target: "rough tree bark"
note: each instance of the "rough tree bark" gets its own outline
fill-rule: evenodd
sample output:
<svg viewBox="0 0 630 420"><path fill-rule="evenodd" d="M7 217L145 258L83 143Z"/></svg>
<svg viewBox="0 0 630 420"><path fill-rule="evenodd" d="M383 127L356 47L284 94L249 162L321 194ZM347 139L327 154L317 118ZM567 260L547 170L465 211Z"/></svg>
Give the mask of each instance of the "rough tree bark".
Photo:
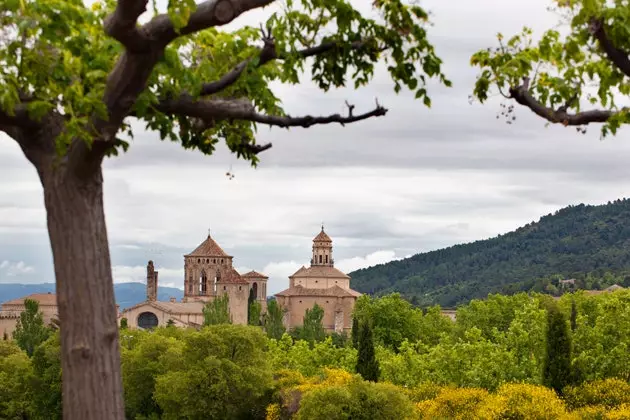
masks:
<svg viewBox="0 0 630 420"><path fill-rule="evenodd" d="M103 203L103 180L100 162L79 161L81 165L73 164L83 146L75 143L66 157L61 158L55 153L54 141L63 128L62 118L48 118L40 124L13 130L0 126L17 141L26 156L36 168L43 188L49 236L54 262L57 298L61 328L63 416L67 419L124 419L124 408L116 311L109 250Z"/></svg>
<svg viewBox="0 0 630 420"><path fill-rule="evenodd" d="M64 419L124 419L118 333L110 258L103 204L103 181L100 168L87 177L80 178L72 172L63 170L44 171L42 177L49 232L54 261L60 320L65 321L61 330L62 365L62 376L73 380L63 380L63 407Z"/></svg>

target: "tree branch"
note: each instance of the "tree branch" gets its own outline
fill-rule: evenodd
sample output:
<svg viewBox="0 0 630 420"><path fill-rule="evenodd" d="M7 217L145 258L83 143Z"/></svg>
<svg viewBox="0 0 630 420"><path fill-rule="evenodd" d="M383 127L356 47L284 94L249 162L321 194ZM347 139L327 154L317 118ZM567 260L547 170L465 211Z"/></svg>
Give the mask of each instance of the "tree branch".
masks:
<svg viewBox="0 0 630 420"><path fill-rule="evenodd" d="M117 40L124 45L127 51L139 53L149 51L151 46L151 39L147 36L146 32L137 27L137 20L146 10L148 0L118 0L117 6L114 12L105 19L104 26L105 32Z"/></svg>
<svg viewBox="0 0 630 420"><path fill-rule="evenodd" d="M306 128L316 125L336 123L343 125L374 117L385 116L388 110L376 102L376 107L371 111L357 115L353 115L351 105L349 114L345 116L334 114L326 116L303 116L299 117L266 115L258 113L252 103L245 99L228 99L218 98L195 100L191 97L181 97L175 100L167 101L159 106L159 110L165 113L197 118L204 121L234 119L249 121L272 126L287 127L301 127Z"/></svg>
<svg viewBox="0 0 630 420"><path fill-rule="evenodd" d="M597 40L611 62L617 66L626 76L630 77L630 59L628 53L614 46L612 42L608 37L605 30L603 21L599 18L592 18L589 26L589 30Z"/></svg>
<svg viewBox="0 0 630 420"><path fill-rule="evenodd" d="M510 97L520 104L528 108L539 116L553 123L561 123L564 125L577 126L586 125L592 123L604 123L611 117L617 113L615 111L603 110L592 110L575 113L568 113L567 108L573 100L569 101L566 105L555 110L544 105L534 98L529 91L529 78L524 78L523 84L514 88L510 88Z"/></svg>
<svg viewBox="0 0 630 420"><path fill-rule="evenodd" d="M170 18L167 14L158 15L142 27L146 32L150 34L151 38L157 41L160 45L165 46L180 36L188 35L208 28L227 24L243 13L255 9L264 7L274 2L276 0L208 0L197 5L196 9L191 15L186 26L177 31Z"/></svg>
<svg viewBox="0 0 630 420"><path fill-rule="evenodd" d="M219 80L204 84L200 92L201 96L205 96L217 93L225 89L235 83L240 77L249 64L255 58L252 57L241 62ZM274 40L269 33L265 33L263 29L263 46L260 50L257 68L273 60L286 58L288 54L284 53L278 53L275 44ZM330 41L316 46L300 50L295 53L302 58L307 58L325 53L341 46L340 42ZM349 46L351 50L357 50L366 47L370 40L353 41ZM379 48L378 51L384 50L384 48Z"/></svg>
<svg viewBox="0 0 630 420"><path fill-rule="evenodd" d="M148 0L118 0L116 10L106 19L105 26L107 33L123 44L126 50L118 60L108 79L104 96L104 102L109 113L106 120L94 117L93 124L99 135L91 149L85 149L83 153L75 153L76 159L87 159L100 162L109 148L114 144L116 134L125 118L140 94L144 89L152 71L169 43L178 37L215 26L226 24L245 12L268 5L276 0L208 0L198 5L190 17L186 26L178 32L168 15L159 15L143 26L137 28L137 19L145 11ZM97 144L105 142L105 146Z"/></svg>

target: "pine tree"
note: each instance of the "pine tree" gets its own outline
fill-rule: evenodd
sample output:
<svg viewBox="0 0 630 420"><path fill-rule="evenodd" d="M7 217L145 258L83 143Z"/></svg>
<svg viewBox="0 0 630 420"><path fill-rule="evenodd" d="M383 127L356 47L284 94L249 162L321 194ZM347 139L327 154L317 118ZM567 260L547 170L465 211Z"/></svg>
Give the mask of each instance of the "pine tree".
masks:
<svg viewBox="0 0 630 420"><path fill-rule="evenodd" d="M45 327L42 314L39 310L39 305L37 301L29 299L24 300L25 309L20 315L13 336L19 347L25 351L30 358L33 354L35 348L49 337L51 330Z"/></svg>
<svg viewBox="0 0 630 420"><path fill-rule="evenodd" d="M356 349L358 349L359 335L359 322L357 317L355 316L353 319L351 335L352 335L352 346Z"/></svg>
<svg viewBox="0 0 630 420"><path fill-rule="evenodd" d="M554 389L556 392L561 393L563 388L572 382L571 359L571 340L567 320L554 301L547 309L547 349L544 367L543 376L544 385Z"/></svg>
<svg viewBox="0 0 630 420"><path fill-rule="evenodd" d="M372 330L368 323L363 323L360 327L360 333L358 343L358 354L356 370L365 380L370 381L377 382L379 375L379 365L375 355Z"/></svg>

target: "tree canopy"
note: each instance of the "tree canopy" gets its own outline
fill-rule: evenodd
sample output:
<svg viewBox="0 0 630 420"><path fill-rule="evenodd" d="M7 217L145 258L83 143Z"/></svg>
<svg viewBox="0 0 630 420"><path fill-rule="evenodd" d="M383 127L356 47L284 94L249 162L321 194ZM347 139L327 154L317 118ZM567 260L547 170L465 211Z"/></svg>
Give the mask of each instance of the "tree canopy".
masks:
<svg viewBox="0 0 630 420"><path fill-rule="evenodd" d="M372 109L358 115L351 107L347 116L338 115L291 117L284 112L269 84L275 81L292 84L300 83L308 64L311 77L323 91L350 84L358 88L371 81L377 61L385 61L396 91L409 87L427 106L431 103L425 86L426 77L438 77L444 84L450 84L441 71L441 64L426 36L427 12L419 6L399 0L380 0L373 5L381 13L378 19L367 18L347 0L324 2L317 0L288 1L258 28L246 26L230 32L217 29L247 12L273 4L274 0L211 0L198 4L190 0L171 1L166 14L157 14L144 25L135 24L145 11L147 0L100 0L87 7L82 0L20 1L3 0L1 19L3 30L0 58L6 70L0 76L0 121L3 125L42 124L52 115L63 115L64 123L55 142L57 152L66 154L73 141L79 140L91 146L92 153L116 153L129 144L118 136L120 127L132 134L126 116L143 120L148 128L159 132L162 138L180 142L182 146L211 154L219 140L224 140L233 152L256 163L256 154L266 147L254 144L255 124L308 127L315 124L348 123L386 114L387 109L377 103Z"/></svg>
<svg viewBox="0 0 630 420"><path fill-rule="evenodd" d="M471 64L481 69L474 90L474 97L483 102L496 93L525 107L549 122L578 127L578 131L586 132L583 126L593 123L602 123L602 135L615 134L622 125L630 122L630 116L627 99L630 94L630 17L628 11L630 4L629 0L553 0L554 8L560 19L559 27L551 29L536 37L530 28L525 27L521 33L506 37L502 34L497 34L498 46L479 51L472 56ZM510 123L515 119L513 105L504 106L503 114Z"/></svg>

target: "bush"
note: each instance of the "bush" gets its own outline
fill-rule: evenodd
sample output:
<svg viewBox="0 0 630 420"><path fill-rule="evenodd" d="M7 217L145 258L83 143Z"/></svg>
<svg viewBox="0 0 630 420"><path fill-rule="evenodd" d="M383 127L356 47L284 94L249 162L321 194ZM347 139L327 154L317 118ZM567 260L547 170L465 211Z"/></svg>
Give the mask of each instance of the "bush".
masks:
<svg viewBox="0 0 630 420"><path fill-rule="evenodd" d="M589 382L573 387L567 387L564 392L564 397L568 407L572 409L575 409L587 406L603 406L609 408L615 408L625 404L630 404L630 384L621 379L612 379L598 380Z"/></svg>
<svg viewBox="0 0 630 420"><path fill-rule="evenodd" d="M553 390L542 386L527 384L505 384L498 389L496 393L485 400L477 409L476 418L532 419L553 419L564 418L568 415L564 404Z"/></svg>
<svg viewBox="0 0 630 420"><path fill-rule="evenodd" d="M417 404L417 408L421 419L453 418L456 419L474 419L476 410L479 404L487 398L490 394L485 389L473 388L443 388L434 399L426 400Z"/></svg>
<svg viewBox="0 0 630 420"><path fill-rule="evenodd" d="M355 377L349 383L329 386L319 386L304 394L296 418L302 420L314 420L325 419L329 420L342 419L371 420L410 419L414 418L414 406L401 389L391 384L368 382Z"/></svg>

